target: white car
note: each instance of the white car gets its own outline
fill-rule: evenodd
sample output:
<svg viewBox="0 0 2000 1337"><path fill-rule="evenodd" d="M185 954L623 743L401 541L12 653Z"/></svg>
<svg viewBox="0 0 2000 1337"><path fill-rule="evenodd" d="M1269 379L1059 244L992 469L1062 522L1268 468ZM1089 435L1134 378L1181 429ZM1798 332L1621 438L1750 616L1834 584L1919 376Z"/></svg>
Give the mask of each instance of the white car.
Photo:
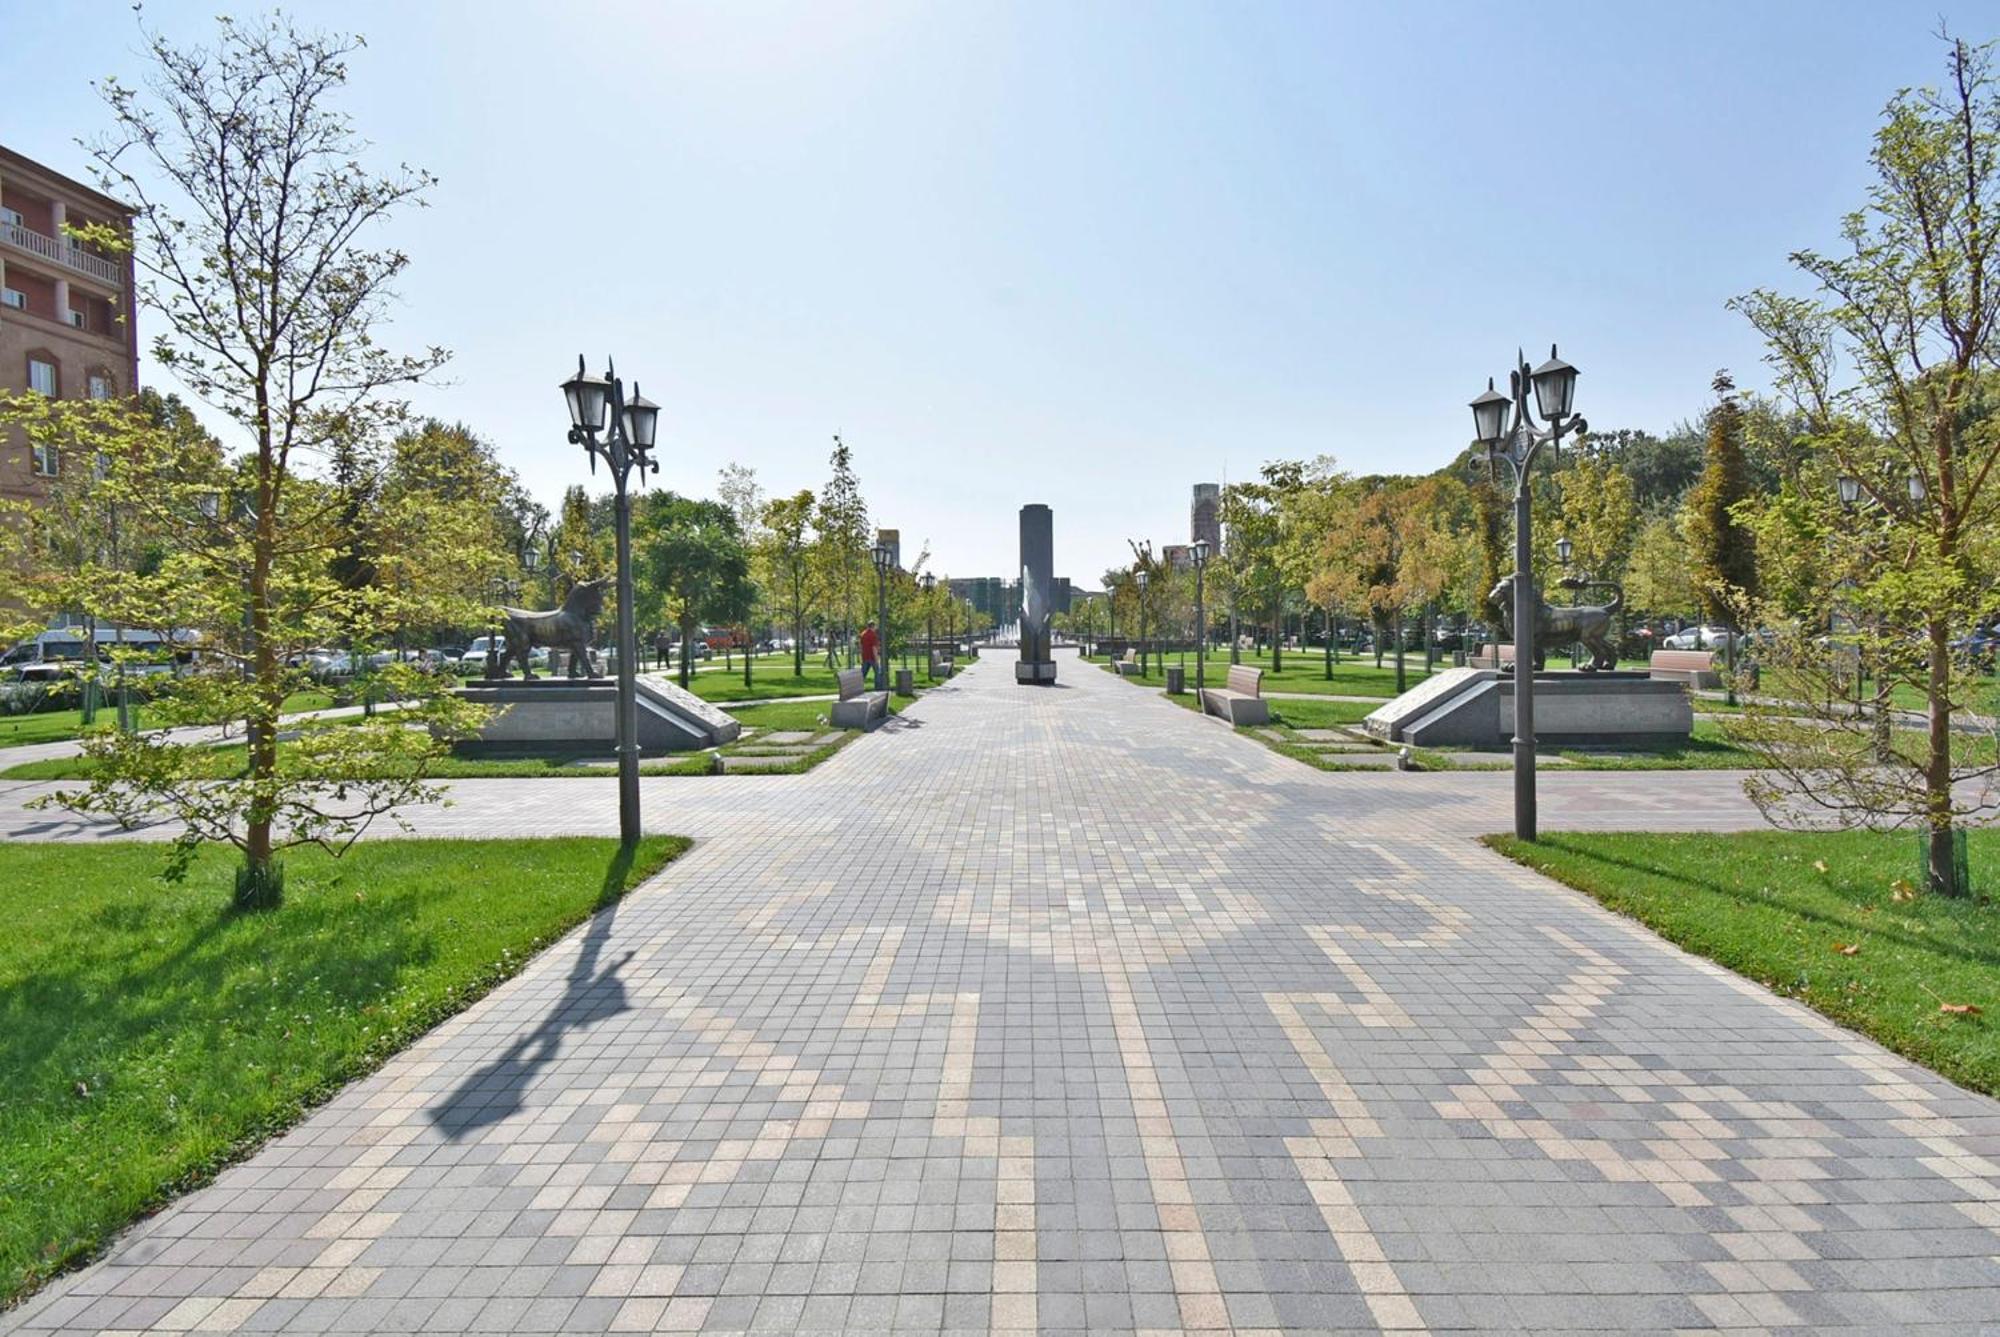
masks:
<svg viewBox="0 0 2000 1337"><path fill-rule="evenodd" d="M1727 648L1731 634L1726 627L1706 625L1686 628L1667 637L1662 643L1662 648L1672 650L1721 650Z"/></svg>

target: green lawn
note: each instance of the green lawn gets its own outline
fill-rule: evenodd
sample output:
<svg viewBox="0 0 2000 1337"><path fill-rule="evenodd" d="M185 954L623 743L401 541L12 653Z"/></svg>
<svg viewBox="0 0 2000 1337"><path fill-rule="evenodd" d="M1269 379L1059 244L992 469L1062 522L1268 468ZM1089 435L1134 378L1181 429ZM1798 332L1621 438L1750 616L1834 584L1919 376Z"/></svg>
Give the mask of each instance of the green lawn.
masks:
<svg viewBox="0 0 2000 1337"><path fill-rule="evenodd" d="M1974 882L1990 894L1958 900L1908 892L1918 881L1917 836L1910 833L1802 833L1769 831L1735 834L1549 834L1533 845L1493 836L1492 847L1579 889L1680 945L1790 997L1969 1087L2000 1096L2000 905L1991 894L2000 853L2000 831L1980 830L1968 837ZM1975 1004L1979 1013L1947 1013L1945 1005Z"/></svg>
<svg viewBox="0 0 2000 1337"><path fill-rule="evenodd" d="M74 709L0 718L0 748L29 744L63 741L79 737L84 729L81 710ZM285 714L326 709L334 705L333 696L317 689L295 693L286 699L283 708ZM99 728L116 725L115 703L100 708L96 724ZM146 705L135 700L132 707L135 727L149 727Z"/></svg>
<svg viewBox="0 0 2000 1337"><path fill-rule="evenodd" d="M1341 662L1333 666L1333 678L1327 679L1325 661L1318 650L1284 653L1282 672L1273 672L1269 655L1242 654L1241 663L1265 670L1261 685L1264 692L1291 692L1388 698L1396 695L1394 659L1385 655L1384 666L1378 671L1371 656L1358 660L1344 653ZM1184 663L1178 651L1151 665L1152 672L1125 680L1157 688L1165 687L1164 667ZM1205 667L1210 686L1220 686L1230 666L1226 650L1209 655ZM1406 657L1406 688L1415 686L1427 677L1421 653ZM1185 656L1186 681L1192 689L1196 666L1193 654ZM1108 660L1101 657L1089 661L1112 672ZM1448 656L1437 665L1439 671L1451 667Z"/></svg>
<svg viewBox="0 0 2000 1337"><path fill-rule="evenodd" d="M525 756L518 757L440 758L433 763L429 774L436 779L497 778L601 777L616 773L609 757L585 759ZM830 702L791 702L787 703L733 705L729 713L747 727L762 731L823 730ZM0 771L0 779L51 781L90 779L93 764L86 758L74 756L20 763ZM712 753L705 750L644 760L640 774L647 776L704 776L716 773ZM247 763L247 748L240 742L218 745L210 752L217 777L240 775ZM857 731L802 758L798 765L759 771L763 774L796 774L813 768L861 734ZM917 698L890 697L890 713L899 713ZM730 744L719 750L726 756L742 744ZM744 741L755 747L755 738Z"/></svg>
<svg viewBox="0 0 2000 1337"><path fill-rule="evenodd" d="M160 847L0 844L0 886L6 887L10 927L0 944L0 1305L102 1244L113 1231L211 1174L517 971L536 952L688 847L682 838L645 839L631 854L605 839L365 841L337 862L313 850L288 854L285 906L262 915L230 913L233 853L208 851L179 885L160 880Z"/></svg>

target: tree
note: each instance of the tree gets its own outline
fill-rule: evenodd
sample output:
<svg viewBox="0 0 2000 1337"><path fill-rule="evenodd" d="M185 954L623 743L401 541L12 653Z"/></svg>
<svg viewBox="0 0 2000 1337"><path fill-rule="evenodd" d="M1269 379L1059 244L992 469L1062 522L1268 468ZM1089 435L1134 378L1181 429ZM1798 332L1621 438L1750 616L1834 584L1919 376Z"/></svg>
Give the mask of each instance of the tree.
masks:
<svg viewBox="0 0 2000 1337"><path fill-rule="evenodd" d="M1581 453L1561 475L1562 500L1560 537L1567 537L1573 545L1572 560L1576 567L1603 582L1623 582L1637 536L1638 505L1633 480L1616 464L1588 453Z"/></svg>
<svg viewBox="0 0 2000 1337"><path fill-rule="evenodd" d="M1422 607L1427 672L1433 663L1436 640L1430 631L1436 606L1455 590L1464 588L1468 572L1477 568L1479 557L1473 522L1476 507L1469 489L1452 477L1432 476L1390 493L1391 516L1389 522L1402 536L1395 574L1395 591L1400 607ZM1398 690L1403 686L1401 639L1399 635L1398 658Z"/></svg>
<svg viewBox="0 0 2000 1337"><path fill-rule="evenodd" d="M813 560L812 520L816 502L811 490L802 490L792 496L773 499L765 504L758 557L764 573L764 583L784 600L793 642L794 676L802 679Z"/></svg>
<svg viewBox="0 0 2000 1337"><path fill-rule="evenodd" d="M1688 496L1681 526L1687 539L1694 583L1706 619L1735 628L1739 604L1755 592L1756 574L1755 553L1750 532L1736 517L1736 507L1751 495L1743 438L1743 414L1735 398L1733 381L1726 372L1717 372L1712 385L1719 399L1709 415L1703 474Z"/></svg>
<svg viewBox="0 0 2000 1337"><path fill-rule="evenodd" d="M643 562L652 595L661 601L666 615L678 625L682 649L679 672L682 687L690 685L693 635L702 624L735 623L745 618L753 600L748 556L732 510L720 502L664 492L651 496L637 529L635 566Z"/></svg>
<svg viewBox="0 0 2000 1337"><path fill-rule="evenodd" d="M752 555L760 550L763 540L764 492L757 480L755 468L732 462L719 471L718 496L735 516L740 536ZM754 577L750 584L749 602L744 611L742 629L744 686L752 686L752 662L754 658L754 630L752 626L763 591Z"/></svg>
<svg viewBox="0 0 2000 1337"><path fill-rule="evenodd" d="M814 517L816 583L829 630L836 629L849 640L849 665L855 663L851 637L861 624L859 609L860 596L874 576L868 554L870 539L867 508L852 463L852 451L836 433L830 458L831 474L819 495ZM828 667L835 667L835 636L828 634Z"/></svg>
<svg viewBox="0 0 2000 1337"><path fill-rule="evenodd" d="M134 804L164 803L183 821L177 867L205 840L227 839L243 852L237 899L246 907L277 904L283 883L274 852L305 840L337 849L374 815L429 795L418 786L396 784L332 791L360 805L342 810L321 782L280 766L276 721L295 677L283 660L297 633L343 602L323 588L325 547L318 549L316 578L298 569L302 539L325 540L330 498L311 482L312 465L339 439L370 449L406 412L392 391L420 380L446 360L442 349L398 356L374 337L407 257L369 244L373 229L422 196L433 179L421 171L372 174L359 162L364 147L336 102L358 39L303 33L282 16L245 24L222 18L213 47L176 47L156 33L145 36L152 76L144 93L111 79L101 85L116 128L92 148L101 186L136 206L131 239L106 226L80 230L88 243L135 250L141 298L161 317L153 358L244 430L252 448L228 478L206 478L235 500L220 506L199 552L168 564L201 595L200 625L217 656L243 665L242 688L206 697L247 721L249 764L241 784L204 786L195 801L186 786L202 760L158 740L97 741L101 774L116 780L64 801L136 820ZM167 442L136 428L102 444L130 452L119 464L128 485L163 483L158 466L183 461ZM393 754L408 740L364 737L341 743L349 761ZM185 601L146 583L160 598L126 611L143 624ZM416 748L405 757L419 773L427 752ZM400 736L416 731L376 722ZM218 623L224 609L241 622Z"/></svg>
<svg viewBox="0 0 2000 1337"><path fill-rule="evenodd" d="M1749 789L1768 815L1781 823L1924 827L1927 883L1940 892L1965 892L1956 872L1954 828L1963 817L1989 808L1990 744L1954 729L1955 714L1973 698L1979 682L1951 641L1986 611L2000 566L1995 540L2000 432L1996 331L2000 317L2000 97L1991 68L1992 48L1949 40L1945 88L1905 89L1890 102L1870 154L1876 177L1865 206L1845 220L1843 253L1797 252L1791 260L1818 290L1801 298L1762 288L1734 302L1765 337L1779 392L1799 419L1807 462L1778 507L1739 503L1753 530L1782 518L1790 528L1825 536L1824 561L1835 590L1811 621L1787 622L1771 600L1744 600L1751 614L1773 613L1760 657L1766 675L1791 685L1840 683L1852 658L1872 664L1881 683L1906 683L1926 701L1927 729L1913 742L1879 726L1862 733L1854 712L1806 695L1805 708L1749 712L1737 734L1765 764ZM1840 509L1833 478L1847 479L1859 498L1852 514ZM1849 625L1822 641L1835 613L1844 613Z"/></svg>
<svg viewBox="0 0 2000 1337"><path fill-rule="evenodd" d="M1669 516L1653 516L1639 527L1626 568L1625 587L1627 607L1635 611L1679 616L1695 610L1698 601L1690 569L1686 543L1675 520Z"/></svg>

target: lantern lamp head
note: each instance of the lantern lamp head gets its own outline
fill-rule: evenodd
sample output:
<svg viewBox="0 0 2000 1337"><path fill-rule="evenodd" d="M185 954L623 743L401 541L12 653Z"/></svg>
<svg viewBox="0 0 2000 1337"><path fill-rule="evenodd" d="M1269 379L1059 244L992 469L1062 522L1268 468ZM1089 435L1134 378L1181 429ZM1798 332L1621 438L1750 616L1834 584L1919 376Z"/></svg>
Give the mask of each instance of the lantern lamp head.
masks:
<svg viewBox="0 0 2000 1337"><path fill-rule="evenodd" d="M1558 356L1556 347L1552 345L1549 360L1535 368L1530 376L1537 402L1538 413L1545 420L1553 422L1572 415L1578 370Z"/></svg>
<svg viewBox="0 0 2000 1337"><path fill-rule="evenodd" d="M1497 446L1503 438L1505 430L1505 416L1511 401L1494 389L1493 381L1490 377L1487 390L1469 403L1475 418L1476 440L1490 450Z"/></svg>
<svg viewBox="0 0 2000 1337"><path fill-rule="evenodd" d="M608 378L588 375L583 358L579 355L577 373L562 385L574 429L587 435L602 431L606 424L609 388Z"/></svg>

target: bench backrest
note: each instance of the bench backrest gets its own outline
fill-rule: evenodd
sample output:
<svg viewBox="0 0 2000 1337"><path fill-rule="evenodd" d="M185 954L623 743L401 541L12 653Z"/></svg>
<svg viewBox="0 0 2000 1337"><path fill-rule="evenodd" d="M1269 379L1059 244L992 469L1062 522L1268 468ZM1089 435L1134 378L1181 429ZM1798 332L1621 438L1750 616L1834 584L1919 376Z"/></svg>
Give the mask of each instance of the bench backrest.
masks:
<svg viewBox="0 0 2000 1337"><path fill-rule="evenodd" d="M1689 650L1659 650L1652 653L1648 668L1669 671L1690 671L1705 672L1714 671L1714 652Z"/></svg>
<svg viewBox="0 0 2000 1337"><path fill-rule="evenodd" d="M1127 648L1123 653L1121 657L1122 661L1128 663L1134 663L1138 661L1135 649Z"/></svg>
<svg viewBox="0 0 2000 1337"><path fill-rule="evenodd" d="M1226 679L1227 690L1254 697L1261 697L1261 678L1264 671L1260 668L1242 665L1237 665L1229 668Z"/></svg>
<svg viewBox="0 0 2000 1337"><path fill-rule="evenodd" d="M1514 655L1514 646L1510 643L1485 643L1480 650L1480 658L1491 663L1512 663Z"/></svg>
<svg viewBox="0 0 2000 1337"><path fill-rule="evenodd" d="M839 697L843 702L863 693L866 687L867 672L865 668L856 667L837 671L836 675Z"/></svg>

